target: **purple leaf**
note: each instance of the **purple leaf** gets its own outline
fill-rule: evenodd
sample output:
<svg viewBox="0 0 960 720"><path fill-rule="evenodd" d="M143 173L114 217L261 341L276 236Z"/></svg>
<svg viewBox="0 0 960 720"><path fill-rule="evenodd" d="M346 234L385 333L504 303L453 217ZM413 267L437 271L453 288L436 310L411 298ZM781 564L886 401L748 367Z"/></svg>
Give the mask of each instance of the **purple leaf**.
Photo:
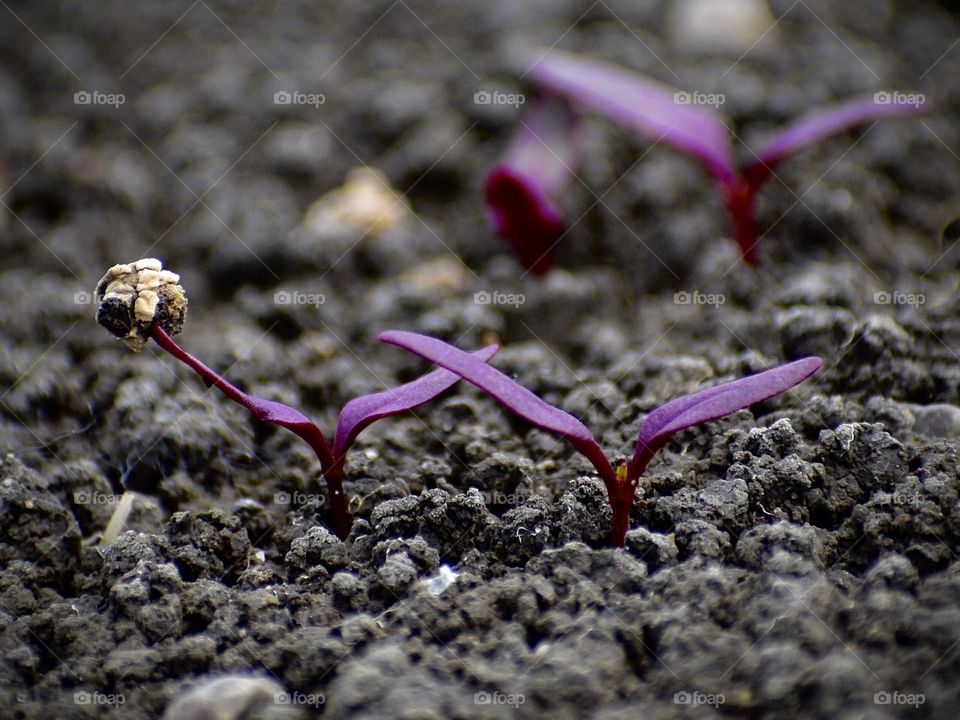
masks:
<svg viewBox="0 0 960 720"><path fill-rule="evenodd" d="M551 51L535 62L528 74L539 85L568 98L581 108L601 114L655 141L662 141L697 158L713 175L726 185L735 185L737 175L729 143L729 134L719 115L706 108L682 102L689 95L614 65L559 51Z"/></svg>
<svg viewBox="0 0 960 720"><path fill-rule="evenodd" d="M555 98L548 98L535 105L506 152L504 160L490 171L485 184L486 201L493 227L514 249L524 267L537 275L544 275L553 264L555 246L566 229L562 214L553 202L556 195L569 184L576 161L576 123L568 107Z"/></svg>
<svg viewBox="0 0 960 720"><path fill-rule="evenodd" d="M356 398L347 403L341 411L334 438L333 453L335 457L341 458L364 429L376 420L412 409L433 399L454 385L461 378L456 374L443 369L438 369L420 378L389 390ZM484 363L488 361L499 351L499 346L494 344L477 351L472 355Z"/></svg>
<svg viewBox="0 0 960 720"><path fill-rule="evenodd" d="M891 93L877 93L873 96L853 99L811 112L792 122L769 139L758 155L758 159L745 169L745 175L755 184L765 179L775 166L785 158L832 135L838 134L855 126L889 117L918 114L926 111L926 103L923 95L907 94L898 91Z"/></svg>
<svg viewBox="0 0 960 720"><path fill-rule="evenodd" d="M378 336L380 340L403 348L457 374L533 425L566 438L593 463L606 483L615 483L615 473L590 432L578 419L554 406L548 404L508 376L487 364L480 359L441 340L414 333L402 331L387 331Z"/></svg>
<svg viewBox="0 0 960 720"><path fill-rule="evenodd" d="M695 425L710 421L770 398L781 393L805 380L822 366L823 360L817 357L807 357L751 376L726 383L669 401L649 414L641 426L634 456L629 465L628 477L634 479L639 478L651 458L672 434Z"/></svg>

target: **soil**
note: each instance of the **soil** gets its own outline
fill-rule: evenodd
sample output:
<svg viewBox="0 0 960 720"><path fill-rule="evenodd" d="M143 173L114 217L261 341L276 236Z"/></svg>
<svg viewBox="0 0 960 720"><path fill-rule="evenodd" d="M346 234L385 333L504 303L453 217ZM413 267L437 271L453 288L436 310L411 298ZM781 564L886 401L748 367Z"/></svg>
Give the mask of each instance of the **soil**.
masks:
<svg viewBox="0 0 960 720"><path fill-rule="evenodd" d="M958 247L960 20L955 2L771 2L775 30L743 57L681 49L671 40L667 8L659 2L245 2L12 3L0 9L0 243L5 260L0 275L0 560L0 718L327 718L956 717L960 694L960 555ZM503 152L524 108L473 101L479 91L530 94L517 59L524 50L554 46L615 61L682 88L726 95L722 109L747 145L811 106L895 87L925 93L935 109L921 119L887 121L829 140L784 163L760 198L761 267L740 264L716 190L693 162L594 118L586 120L587 151L563 206L572 224L553 272L541 281L527 276L487 226L481 191L484 174ZM356 522L345 543L327 531L327 497L313 453L290 432L261 426L152 344L136 356L94 323L91 293L108 266L156 256L182 277L191 305L181 344L251 392L298 405L331 434L339 407L354 396L416 377L425 364L374 339L388 327L436 334L471 350L494 338L505 346L493 362L545 399L581 416L615 458L629 453L644 414L673 396L812 353L825 357L825 368L793 392L676 436L655 459L638 489L625 549L607 547L609 511L602 484L567 443L527 426L463 383L426 407L368 428L348 459L346 489ZM307 211L359 166L375 167L396 192L366 226L342 212L343 196ZM100 540L122 492L134 493L133 512L115 541ZM477 293L519 296L514 304L479 303Z"/></svg>

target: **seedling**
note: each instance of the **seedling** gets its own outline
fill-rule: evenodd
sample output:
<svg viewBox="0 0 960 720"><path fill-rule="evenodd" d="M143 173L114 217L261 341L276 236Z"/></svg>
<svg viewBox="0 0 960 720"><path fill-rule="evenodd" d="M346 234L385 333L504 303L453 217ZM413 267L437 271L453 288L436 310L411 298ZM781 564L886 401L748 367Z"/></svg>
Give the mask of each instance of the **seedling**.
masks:
<svg viewBox="0 0 960 720"><path fill-rule="evenodd" d="M775 396L799 384L822 366L822 359L815 357L805 358L744 378L723 384L672 400L649 413L641 425L634 455L629 462L623 461L614 468L588 429L577 418L547 403L506 375L473 356L441 340L405 331L390 331L379 334L380 340L403 348L457 374L536 427L564 437L593 464L605 484L612 511L611 540L615 546L623 546L638 480L656 453L674 433L726 415Z"/></svg>
<svg viewBox="0 0 960 720"><path fill-rule="evenodd" d="M486 200L493 227L515 250L522 265L536 275L544 275L553 264L556 246L565 230L565 222L554 200L570 182L577 159L577 125L570 109L558 99L550 97L537 103L519 129L508 149L504 160L493 168L486 179L485 188Z"/></svg>
<svg viewBox="0 0 960 720"><path fill-rule="evenodd" d="M158 345L196 372L207 384L217 387L223 394L250 412L257 420L278 425L292 431L308 443L316 454L329 489L332 529L343 540L349 533L351 522L343 489L345 455L360 433L377 420L413 409L433 399L459 381L459 375L443 369L436 370L416 380L392 389L356 398L348 402L340 412L332 446L328 444L321 430L301 412L282 403L247 394L179 346L171 336L181 331L185 321L187 301L177 275L163 269L159 260L146 259L127 265L116 265L109 270L97 287L97 321L137 352L152 338ZM491 345L476 352L475 357L482 362L491 359L500 346Z"/></svg>
<svg viewBox="0 0 960 720"><path fill-rule="evenodd" d="M925 98L918 93L881 92L869 97L857 98L811 112L782 128L756 153L753 161L741 168L735 164L730 145L730 134L721 115L705 106L692 103L693 96L616 66L573 54L553 51L538 59L527 75L544 89L569 100L578 108L600 114L656 142L663 142L695 158L717 180L732 220L734 235L745 261L756 265L758 235L755 209L757 193L780 162L810 145L861 124L895 116L916 114L926 110ZM530 238L519 242L522 263L541 274L548 269L552 258L552 245L531 259L527 256L536 253L544 240L534 233ZM522 202L520 193L510 198L500 198L498 207L514 209L513 217L499 224L509 227L535 225L534 204ZM526 193L536 195L537 191L526 187ZM515 247L519 243L507 237Z"/></svg>

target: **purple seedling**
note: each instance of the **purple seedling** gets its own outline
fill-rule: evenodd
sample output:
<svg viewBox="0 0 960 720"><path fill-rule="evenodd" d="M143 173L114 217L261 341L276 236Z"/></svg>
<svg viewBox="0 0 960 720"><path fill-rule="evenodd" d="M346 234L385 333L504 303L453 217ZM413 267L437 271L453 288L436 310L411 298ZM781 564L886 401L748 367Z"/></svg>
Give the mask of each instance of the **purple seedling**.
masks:
<svg viewBox="0 0 960 720"><path fill-rule="evenodd" d="M755 207L757 193L780 162L810 145L861 124L889 117L925 112L926 104L923 95L885 92L851 100L809 113L781 129L756 153L753 161L741 168L735 164L730 145L730 134L722 116L707 107L689 103L690 95L614 65L569 53L553 51L535 61L527 76L543 89L568 99L578 108L600 114L656 142L663 142L697 159L718 182L733 223L734 234L744 260L756 265L758 239ZM519 252L532 253L543 241L539 238L523 248ZM524 222L521 216L511 221L520 227ZM552 246L540 255L552 252ZM526 190L536 195L536 188Z"/></svg>
<svg viewBox="0 0 960 720"><path fill-rule="evenodd" d="M331 526L338 537L345 539L349 533L351 521L343 488L345 456L360 433L376 420L411 410L435 398L459 381L458 374L440 369L399 387L353 399L343 407L339 415L332 448L327 442L321 430L301 412L282 403L258 397L244 392L179 346L170 335L182 329L186 313L186 300L177 275L162 269L159 261L149 259L112 267L97 287L97 321L137 351L150 339L198 374L209 385L214 386L230 399L244 408L257 420L286 428L305 440L316 454L329 489ZM499 349L499 345L491 345L475 352L475 357L481 362L489 361Z"/></svg>
<svg viewBox="0 0 960 720"><path fill-rule="evenodd" d="M505 158L490 171L485 182L486 202L493 227L516 252L522 265L536 275L544 275L553 264L556 246L565 229L565 221L554 200L569 183L577 160L578 126L569 107L557 98L549 97L537 102L525 119L507 150Z"/></svg>
<svg viewBox="0 0 960 720"><path fill-rule="evenodd" d="M505 374L473 356L441 340L405 331L388 331L379 335L380 340L403 348L462 377L511 411L538 428L564 437L593 464L605 484L612 511L611 540L615 546L623 546L638 481L653 457L674 433L724 416L777 395L799 384L822 366L822 359L815 357L805 358L744 378L726 383L669 401L647 415L641 426L634 455L629 462L621 462L614 468L586 426L566 412L548 404Z"/></svg>
<svg viewBox="0 0 960 720"><path fill-rule="evenodd" d="M345 539L349 533L351 523L343 488L345 456L362 430L377 420L414 409L442 394L460 379L457 375L442 369L395 388L351 400L342 409L339 415L332 448L327 442L321 430L301 412L284 404L244 393L220 375L182 349L162 327L155 323L151 329L151 336L158 345L199 374L206 382L216 387L226 396L249 411L257 420L278 425L290 430L307 442L317 455L331 497L331 524L338 537ZM489 361L499 348L496 344L476 351L475 357L481 362Z"/></svg>

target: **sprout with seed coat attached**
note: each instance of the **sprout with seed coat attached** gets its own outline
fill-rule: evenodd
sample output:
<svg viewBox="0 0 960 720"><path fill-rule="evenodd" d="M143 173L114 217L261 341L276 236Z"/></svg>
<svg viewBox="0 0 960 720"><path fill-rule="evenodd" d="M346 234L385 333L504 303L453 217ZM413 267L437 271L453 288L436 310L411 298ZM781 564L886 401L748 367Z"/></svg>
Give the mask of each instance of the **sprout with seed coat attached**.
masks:
<svg viewBox="0 0 960 720"><path fill-rule="evenodd" d="M158 345L199 374L208 384L216 387L226 396L249 411L257 420L285 427L304 439L316 453L329 489L331 506L330 521L334 532L343 540L349 533L351 522L343 489L345 455L362 430L377 420L416 408L438 396L458 382L460 376L446 370L438 369L416 380L392 389L356 398L347 403L340 412L332 448L327 442L321 430L301 412L284 404L247 394L184 350L173 340L172 335L181 332L185 320L187 301L177 275L163 269L159 259L145 259L126 265L117 265L111 268L97 286L97 321L137 352L152 338ZM476 351L475 355L482 363L489 359L500 349L496 344Z"/></svg>

